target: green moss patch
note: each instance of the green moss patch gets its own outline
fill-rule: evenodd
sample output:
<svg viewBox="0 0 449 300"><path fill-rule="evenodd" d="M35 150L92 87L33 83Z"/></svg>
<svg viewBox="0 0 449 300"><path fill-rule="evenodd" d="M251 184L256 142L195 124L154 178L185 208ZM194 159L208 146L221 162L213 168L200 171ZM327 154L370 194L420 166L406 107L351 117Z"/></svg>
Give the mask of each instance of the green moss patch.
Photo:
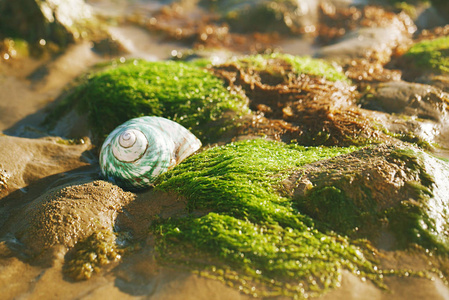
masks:
<svg viewBox="0 0 449 300"><path fill-rule="evenodd" d="M271 54L247 56L236 61L242 68L251 68L258 72L264 71L275 74L276 61L281 61L284 66L284 70L283 72L286 76L288 72L290 72L297 76L303 74L322 77L330 81L342 81L350 84L350 81L344 74L329 63L323 60L312 58L308 56L296 56L288 54L278 53L273 53Z"/></svg>
<svg viewBox="0 0 449 300"><path fill-rule="evenodd" d="M157 186L157 189L176 192L191 199L188 205L191 210L199 208L207 208L216 211L231 211L254 221L264 219L269 216L275 221L292 226L297 222L288 200L281 197L275 192L274 187L293 170L305 164L354 151L356 147L343 148L333 147L302 147L294 144L288 145L281 143L257 139L213 148L192 157L165 175ZM267 205L261 205L261 199L266 199L262 203ZM278 204L274 206L266 201Z"/></svg>
<svg viewBox="0 0 449 300"><path fill-rule="evenodd" d="M449 72L449 35L444 37L438 38L431 40L424 40L413 45L408 51L405 55L406 58L411 60L414 63L416 67L419 67L432 70L439 73L448 74Z"/></svg>
<svg viewBox="0 0 449 300"><path fill-rule="evenodd" d="M157 190L176 192L186 198L191 215L187 217L165 220L154 226L153 231L158 237L158 245L161 255L169 261L181 262L195 266L210 276L223 280L229 284L236 285L244 292L252 294L297 296L318 294L329 288L339 286L341 278L341 269L347 269L360 276L379 282L379 271L371 257L371 251L366 243L357 243L336 234L326 234L315 229L313 219L299 212L289 197L283 196L281 181L289 174L303 165L356 150L356 148L308 148L263 140L250 140L209 149L188 159L160 179ZM176 259L181 251L182 259Z"/></svg>
<svg viewBox="0 0 449 300"><path fill-rule="evenodd" d="M404 142L410 143L415 145L420 148L428 151L432 150L433 146L432 144L420 137L415 135L413 132L401 133L393 133L385 129L384 132L389 135Z"/></svg>
<svg viewBox="0 0 449 300"><path fill-rule="evenodd" d="M201 139L208 141L231 127L233 118L245 109L245 101L240 97L228 91L221 80L205 70L190 64L178 62L157 62L135 61L131 63L122 64L88 75L86 79L65 98L47 120L48 122L53 121L75 106L79 114L87 114L90 126L95 135L101 137L105 136L117 126L132 118L149 115L166 117L181 124L190 130ZM227 112L232 116L223 121L223 117Z"/></svg>
<svg viewBox="0 0 449 300"><path fill-rule="evenodd" d="M123 251L117 247L115 242L116 238L115 234L109 231L99 231L94 233L84 240L78 243L69 255L69 259L65 261L64 270L65 275L75 280L87 280L95 273L99 272L100 268L113 262L120 260Z"/></svg>

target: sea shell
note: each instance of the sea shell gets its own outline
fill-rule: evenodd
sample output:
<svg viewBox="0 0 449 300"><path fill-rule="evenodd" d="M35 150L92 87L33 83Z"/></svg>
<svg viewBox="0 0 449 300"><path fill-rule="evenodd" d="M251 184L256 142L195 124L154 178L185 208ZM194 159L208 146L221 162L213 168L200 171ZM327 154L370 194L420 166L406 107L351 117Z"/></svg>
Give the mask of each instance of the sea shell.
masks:
<svg viewBox="0 0 449 300"><path fill-rule="evenodd" d="M189 131L178 123L161 117L148 116L132 119L119 126L111 132L103 144L100 154L100 166L104 177L110 181L126 189L136 190L151 186L158 177L165 172L178 164L196 151L201 147L201 142Z"/></svg>

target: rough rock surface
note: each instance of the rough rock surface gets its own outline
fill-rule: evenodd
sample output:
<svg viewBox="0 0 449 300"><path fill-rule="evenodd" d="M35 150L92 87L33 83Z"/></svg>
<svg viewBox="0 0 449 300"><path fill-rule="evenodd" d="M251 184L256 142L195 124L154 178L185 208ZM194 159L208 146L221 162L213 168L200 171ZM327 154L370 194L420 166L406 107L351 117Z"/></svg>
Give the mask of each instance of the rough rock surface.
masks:
<svg viewBox="0 0 449 300"><path fill-rule="evenodd" d="M8 224L18 223L12 229L19 240L36 253L55 245L61 244L68 248L72 247L79 241L100 230L107 230L112 232L116 216L123 206L134 200L134 194L127 192L112 184L104 181L95 181L89 183L53 189L45 193L24 208L16 217L16 221Z"/></svg>
<svg viewBox="0 0 449 300"><path fill-rule="evenodd" d="M435 87L416 83L412 83L401 81L397 82L393 81L380 84L376 87L368 98L368 102L364 106L368 108L379 109L389 113L396 113L436 121L441 121L446 118L448 113L449 95Z"/></svg>
<svg viewBox="0 0 449 300"><path fill-rule="evenodd" d="M449 198L449 190L446 183L449 176L449 168L448 164L417 149L404 145L385 145L370 147L342 156L312 164L298 171L285 181L286 189L292 191L292 196L298 203L300 210L329 225L330 229L350 235L354 233L377 238L381 235L382 227L392 231L400 242L405 243L413 242L427 246L428 241L434 239L444 247L448 246L447 221L447 202Z"/></svg>

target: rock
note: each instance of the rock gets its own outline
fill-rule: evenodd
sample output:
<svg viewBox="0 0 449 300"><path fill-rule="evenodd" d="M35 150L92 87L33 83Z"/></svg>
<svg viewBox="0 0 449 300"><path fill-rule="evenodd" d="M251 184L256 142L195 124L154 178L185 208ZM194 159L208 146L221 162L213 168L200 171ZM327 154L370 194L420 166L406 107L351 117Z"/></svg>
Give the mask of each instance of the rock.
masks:
<svg viewBox="0 0 449 300"><path fill-rule="evenodd" d="M94 44L93 49L98 53L105 56L109 56L111 57L120 55L129 54L129 52L126 48L121 42L116 39L112 37L107 37L105 38L100 40L94 41Z"/></svg>
<svg viewBox="0 0 449 300"><path fill-rule="evenodd" d="M5 190L6 190L8 186L8 180L10 176L5 170L0 169L0 193L2 193L4 189Z"/></svg>
<svg viewBox="0 0 449 300"><path fill-rule="evenodd" d="M361 85L371 82L382 82L401 79L400 71L384 68L385 64L389 62L392 56L403 54L412 42L411 37L412 33L416 31L416 27L410 17L404 12L397 14L377 6L365 5L356 5L345 7L328 3L322 6L322 20L317 30L318 36L317 41L325 45L315 52L315 57L322 58L336 62L341 65L346 75L352 80Z"/></svg>
<svg viewBox="0 0 449 300"><path fill-rule="evenodd" d="M415 21L415 23L419 29L428 29L433 28L439 26L443 26L447 24L447 22L436 8L432 6L430 6L421 12Z"/></svg>
<svg viewBox="0 0 449 300"><path fill-rule="evenodd" d="M449 101L449 94L433 86L415 83L411 83L403 81L394 81L380 84L373 89L368 96L362 102L364 108L380 110L389 113L403 114L408 116L431 120L437 122L443 121L447 118Z"/></svg>
<svg viewBox="0 0 449 300"><path fill-rule="evenodd" d="M378 61L384 64L389 61L395 48L406 43L410 43L409 33L405 34L401 29L394 26L388 27L381 27L359 28L347 34L333 44L328 46L323 47L316 53L316 57L332 60L343 61L348 61L360 59L366 59Z"/></svg>
<svg viewBox="0 0 449 300"><path fill-rule="evenodd" d="M430 145L436 143L442 147L448 147L446 126L448 121L447 117L448 113L449 95L438 88L433 86L423 84L400 81L392 81L376 85L372 85L369 93L363 96L360 102L363 108L371 110L369 113L377 116L378 123L382 124L392 135L404 141L415 143L422 147L430 149Z"/></svg>
<svg viewBox="0 0 449 300"><path fill-rule="evenodd" d="M88 165L87 159L83 157L83 153L91 148L91 143L87 140L82 143L69 146L69 142L58 138L51 138L31 139L6 136L0 136L0 168L4 184L0 190L0 198L6 195L24 187L37 180L51 175L65 172L80 167Z"/></svg>
<svg viewBox="0 0 449 300"><path fill-rule="evenodd" d="M222 0L213 2L213 6L226 22L228 22L233 31L241 32L262 31L262 32L271 31L280 33L295 34L303 32L305 26L315 26L318 20L318 1L304 0L291 0L285 1L273 0L253 1L255 0L235 1L225 1Z"/></svg>
<svg viewBox="0 0 449 300"><path fill-rule="evenodd" d="M325 161L314 163L301 169L284 182L287 188L293 185L293 195L300 211L323 223L324 228L359 237L368 237L377 241L385 229L396 235L396 247L400 248L414 243L430 248L449 249L449 236L445 228L449 226L447 213L449 194L448 180L449 176L449 164L409 145L382 145L374 147L370 147Z"/></svg>
<svg viewBox="0 0 449 300"><path fill-rule="evenodd" d="M53 42L60 46L64 46L77 39L88 34L89 27L91 27L92 17L90 7L82 0L69 0L65 1L47 0L42 1L30 0L20 0L14 1L0 0L0 14L2 17L0 20L0 36L7 37L21 37L32 43L36 43L41 40Z"/></svg>
<svg viewBox="0 0 449 300"><path fill-rule="evenodd" d="M431 0L432 6L436 8L441 14L442 15L447 18L449 17L449 7L447 1L443 0Z"/></svg>
<svg viewBox="0 0 449 300"><path fill-rule="evenodd" d="M117 215L121 208L131 202L134 198L134 194L127 192L112 184L104 181L95 181L88 183L55 188L46 192L27 205L16 217L16 222L9 222L10 230L16 237L36 254L50 247L61 244L68 248L73 247L77 242L86 238L95 232L102 230L112 232Z"/></svg>
<svg viewBox="0 0 449 300"><path fill-rule="evenodd" d="M398 65L402 68L404 77L407 81L420 81L424 82L429 81L429 77L437 75L442 77L446 77L446 82L449 75L449 37L445 35L439 37L436 34L436 37L430 35L430 39L425 37L421 40L412 45L408 51L399 59ZM446 31L446 28L441 29Z"/></svg>

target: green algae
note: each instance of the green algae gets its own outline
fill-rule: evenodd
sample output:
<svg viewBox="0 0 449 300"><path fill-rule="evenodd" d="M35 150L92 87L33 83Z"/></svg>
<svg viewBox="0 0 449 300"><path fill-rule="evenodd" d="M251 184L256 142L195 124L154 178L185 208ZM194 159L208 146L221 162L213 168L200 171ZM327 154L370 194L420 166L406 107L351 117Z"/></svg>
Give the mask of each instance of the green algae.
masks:
<svg viewBox="0 0 449 300"><path fill-rule="evenodd" d="M413 149L391 148L378 148L368 148L337 158L333 161L311 170L303 177L308 179L312 187L295 198L299 210L307 214L316 221L316 227L322 230L332 230L351 237L366 238L376 241L383 230L390 230L396 237L395 248L404 249L416 244L422 247L445 253L449 250L448 235L446 229L449 225L446 218L447 204L446 205L447 189L444 184L448 177L448 167L445 163L422 152ZM428 169L441 174L441 178L436 179L429 173Z"/></svg>
<svg viewBox="0 0 449 300"><path fill-rule="evenodd" d="M73 251L74 251L69 260L66 260L64 267L64 274L75 280L86 280L92 277L93 274L98 272L104 266L116 261L120 260L123 251L117 247L115 241L116 237L115 234L109 231L103 230L94 233L90 236L76 245Z"/></svg>
<svg viewBox="0 0 449 300"><path fill-rule="evenodd" d="M282 294L286 296L294 296L310 294L318 294L330 288L339 287L342 269L347 269L364 278L378 282L378 274L374 259L369 254L367 248L354 244L346 238L336 235L326 235L314 229L310 229L284 227L274 223L259 224L226 215L214 213L210 213L200 218L188 218L159 227L162 233L165 244L164 251L169 247L185 243L208 253L212 253L241 274L247 278L248 285L256 287L253 291L272 296L276 294Z"/></svg>
<svg viewBox="0 0 449 300"><path fill-rule="evenodd" d="M177 62L150 62L134 60L133 62L122 64L99 71L89 75L66 97L47 119L48 123L54 122L74 106L80 114L87 114L89 125L96 136L103 137L117 126L130 119L147 115L166 117L179 123L190 130L201 139L208 141L213 139L231 127L233 118L245 111L245 101L239 96L228 91L222 81L207 71L192 64ZM229 113L233 116L225 120L222 116Z"/></svg>
<svg viewBox="0 0 449 300"><path fill-rule="evenodd" d="M324 229L337 231L346 234L350 234L354 228L360 227L363 219L362 216L361 211L351 200L345 193L343 190L335 186L321 186L319 187L311 188L309 192L305 198L299 200L299 204L300 210L308 213L308 215L315 219L323 222L327 225Z"/></svg>
<svg viewBox="0 0 449 300"><path fill-rule="evenodd" d="M305 164L354 151L356 147L343 148L333 147L304 147L293 144L287 145L280 143L261 140L250 140L213 148L194 156L163 176L156 188L161 190L172 191L191 199L188 203L189 209L203 208L212 209L216 211L226 211L249 219L253 221L269 219L290 226L297 224L297 217L291 209L289 200L278 195L272 188L277 185L293 170ZM279 205L270 205L275 202Z"/></svg>
<svg viewBox="0 0 449 300"><path fill-rule="evenodd" d="M305 74L314 76L323 77L330 81L342 81L348 83L352 82L340 71L331 64L323 60L309 57L310 56L296 56L288 54L278 53L271 53L273 54L255 55L249 56L238 60L237 63L243 67L249 68L253 68L257 71L271 72L275 76L283 76L287 74L276 74L276 69L273 69L273 60L285 61L284 62L291 67L291 72L296 75Z"/></svg>
<svg viewBox="0 0 449 300"><path fill-rule="evenodd" d="M402 234L397 234L397 238L400 245L408 245L415 243L423 247L438 251L443 254L449 251L449 239L447 229L449 226L445 220L443 225L438 225L442 216L436 217L432 210L441 209L447 210L447 208L441 207L435 207L430 200L435 198L434 192L435 188L435 178L428 173L424 165L424 159L422 155L412 150L397 150L392 152L392 156L402 161L409 172L416 174L417 179L406 182L406 187L413 192L412 197L401 202L399 206L386 210L385 214L393 230ZM445 215L445 212L437 212L437 214ZM444 227L442 230L437 227Z"/></svg>
<svg viewBox="0 0 449 300"><path fill-rule="evenodd" d="M384 129L383 132L387 134L404 142L410 143L416 145L416 146L425 150L429 150L433 149L433 148L432 144L420 137L415 135L413 132L409 131L405 133L394 133Z"/></svg>
<svg viewBox="0 0 449 300"><path fill-rule="evenodd" d="M413 45L408 51L405 55L405 57L411 60L417 67L421 67L432 70L439 73L445 74L449 74L449 36L445 36L431 40L424 40Z"/></svg>
<svg viewBox="0 0 449 300"><path fill-rule="evenodd" d="M158 237L158 245L162 258L176 262L187 261L204 268L201 272L217 277L232 285L239 285L242 291L253 294L276 295L280 294L292 297L305 297L322 292L329 288L339 286L341 279L341 269L347 269L363 278L371 279L380 285L379 272L368 243L361 241L352 241L340 235L321 232L314 228L314 220L296 210L290 198L284 195L281 182L293 171L306 164L354 151L355 147L346 148L304 147L259 139L234 143L206 150L188 159L164 175L156 186L157 190L175 192L187 199L187 205L192 214L183 218L163 220L153 226L153 231ZM181 260L177 261L173 253L186 252ZM210 268L211 261L204 262L209 255L218 267ZM223 274L237 274L229 277Z"/></svg>

